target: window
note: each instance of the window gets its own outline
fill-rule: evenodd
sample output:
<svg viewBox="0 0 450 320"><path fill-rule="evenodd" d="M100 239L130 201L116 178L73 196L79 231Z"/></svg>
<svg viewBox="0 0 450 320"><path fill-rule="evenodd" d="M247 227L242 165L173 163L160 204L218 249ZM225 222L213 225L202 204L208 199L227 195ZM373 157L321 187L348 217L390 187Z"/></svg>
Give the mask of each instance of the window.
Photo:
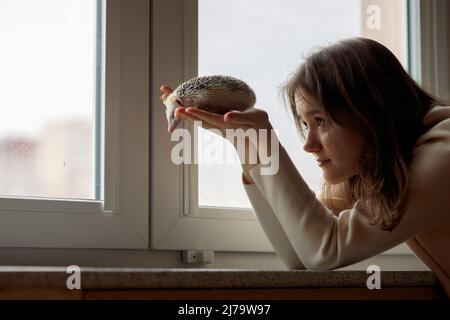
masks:
<svg viewBox="0 0 450 320"><path fill-rule="evenodd" d="M17 1L2 1L0 5L0 38L6 45L0 56L2 71L0 82L5 91L0 96L2 108L0 139L0 235L0 246L5 247L79 248L148 248L148 173L149 37L149 1L141 0L125 5L123 0L41 1L21 0Z"/></svg>
<svg viewBox="0 0 450 320"><path fill-rule="evenodd" d="M101 129L95 130L97 114L96 109L101 107L101 99L95 100L95 85L96 79L101 89L102 54L102 1L88 1L79 2L47 0L38 2L23 0L19 1L1 1L0 6L0 38L3 45L0 62L0 86L2 90L0 102L5 112L0 119L0 169L2 178L0 182L0 196L93 199L100 199L100 192L95 193L95 171L96 155L95 136L96 132L100 133ZM96 60L99 65L96 69Z"/></svg>
<svg viewBox="0 0 450 320"><path fill-rule="evenodd" d="M166 83L174 86L201 73L214 72L201 57L202 48L201 23L202 1L192 0L147 1L103 0L64 0L65 8L62 12L70 28L75 27L81 4L95 8L102 7L91 17L94 22L89 38L98 39L97 30L103 30L103 45L100 53L97 49L90 74L92 83L90 95L83 104L89 110L91 125L89 136L91 155L89 161L91 174L86 180L91 187L84 194L47 192L35 187L33 192L29 191L35 180L26 176L28 184L13 178L15 191L0 191L0 247L148 249L150 240L150 248L162 250L207 249L226 251L274 252L244 199L214 199L206 193L200 195L199 190L210 189L217 194L217 186L203 181L205 169L199 166L181 166L171 163L170 156L173 144L168 136L158 85ZM448 81L437 68L446 64L447 51L440 47L446 45L446 33L438 34L438 44L430 35L439 28L431 22L444 23L443 10L432 2L422 2L420 10L421 25L410 23L409 30L417 26L423 39L415 38L416 50L405 62L414 66L415 73L432 85L437 74L442 91ZM29 152L32 147L24 138L16 144L2 143L3 159L19 159L11 151L11 144L16 152ZM295 161L301 145L284 134L284 143ZM17 74L9 72L12 78L1 78L0 99L6 98L5 88L12 85ZM21 160L11 165L20 167L15 171L27 171L31 166L21 153ZM33 87L23 84L16 102L31 94ZM234 171L229 190L240 187L240 172ZM46 6L40 1L40 10L49 18L55 13L54 6ZM0 19L0 36L9 36L7 19ZM270 111L272 119L284 124L283 112ZM2 121L10 116L5 100L1 100ZM0 170L0 185L9 187L4 181L9 173L3 166ZM15 1L1 1L0 16L10 8L4 6L19 3ZM273 108L278 104L260 100L257 105ZM237 74L261 91L246 74ZM103 73L93 69L99 66L98 57L102 57ZM377 10L366 13L361 4L361 16L375 14ZM0 52L1 60L14 48ZM271 13L259 12L269 19L274 19ZM9 121L2 123L0 131L10 125ZM293 65L284 68L283 72L291 72ZM17 16L19 20L27 10L21 10ZM236 5L245 5L252 2L239 1ZM212 7L220 2L212 1L207 4ZM392 1L379 1L381 7ZM100 99L104 104L104 109L98 108ZM21 9L25 9L25 0L21 0ZM437 59L431 67L431 55ZM224 63L219 67L228 68L230 64ZM9 67L1 61L2 69ZM102 20L103 29L97 25ZM61 109L69 102L63 101Z"/></svg>
<svg viewBox="0 0 450 320"><path fill-rule="evenodd" d="M257 92L257 107L264 109L269 113L273 126L280 129L280 140L304 178L317 191L321 174L312 157L301 151L301 142L278 97L280 86L315 46L326 45L346 37L362 36L374 38L389 47L408 68L407 1L375 1L355 0L343 2L285 0L281 6L278 1L189 0L166 3L154 2L153 7L154 28L153 33L154 45L153 68L154 95L159 96L157 89L161 83L174 86L197 75L226 74L243 79ZM153 141L161 158L154 158L152 213L152 249L208 249L230 251L274 251L252 215L251 208L241 182L241 169L236 159L236 165L210 164L176 165L170 162L170 150L175 143L160 145L171 138L157 133L164 132L165 123L162 112L153 114L162 124L155 123ZM202 159L204 149L223 145L223 140L200 128L190 128L205 139L199 142L197 159ZM161 180L167 181L164 186L158 185ZM392 252L405 252L397 249Z"/></svg>

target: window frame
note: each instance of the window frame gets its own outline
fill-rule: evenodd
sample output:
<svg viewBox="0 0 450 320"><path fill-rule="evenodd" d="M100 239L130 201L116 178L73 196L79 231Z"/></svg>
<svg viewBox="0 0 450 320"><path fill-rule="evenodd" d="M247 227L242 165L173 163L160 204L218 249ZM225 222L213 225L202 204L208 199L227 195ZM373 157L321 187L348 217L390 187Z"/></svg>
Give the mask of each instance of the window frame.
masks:
<svg viewBox="0 0 450 320"><path fill-rule="evenodd" d="M108 0L106 7L106 18L105 115L101 121L105 127L104 144L104 201L51 199L10 197L0 199L0 247L52 248L144 249L148 247L149 219L148 215L149 121L149 32L150 4L145 0L127 1L125 6L125 0Z"/></svg>
<svg viewBox="0 0 450 320"><path fill-rule="evenodd" d="M211 249L222 251L275 252L255 220L223 219L183 216L187 195L183 194L190 172L167 161L170 157L171 144L166 133L166 122L161 107L159 85L163 83L176 84L195 74L196 66L193 52L196 29L183 28L185 21L191 21L196 11L188 11L194 0L151 1L141 0L128 1L122 0L107 0L107 20L115 22L107 25L107 37L106 112L104 122L106 127L105 154L105 205L98 201L68 201L18 198L0 199L0 247L13 248L27 247L32 248L146 249L164 250ZM417 51L422 62L421 69L431 68L430 63L421 53L436 47L433 42L420 45L420 40ZM420 30L423 35L434 18L420 9ZM404 244L383 254L412 254ZM152 74L150 79L150 40L152 44ZM409 0L421 6L430 5L419 0ZM150 190L151 216L147 213ZM445 52L440 52L440 58L448 56L448 46ZM151 238L149 239L149 218L151 222ZM445 18L440 17L439 23L446 22ZM150 16L153 29L150 33ZM442 10L433 11L442 14ZM199 233L202 237L196 238Z"/></svg>
<svg viewBox="0 0 450 320"><path fill-rule="evenodd" d="M152 139L152 159L151 248L157 250L187 250L192 249L203 250L261 252L275 252L250 209L240 210L214 209L215 213L207 209L196 210L193 205L195 200L191 190L198 190L194 180L198 165L176 165L169 161L173 143L167 133L167 122L162 111L163 106L159 98L161 94L159 90L160 85L167 84L174 86L197 75L197 12L198 6L196 0L176 0L174 1L152 1L152 16L152 54L152 94L153 98L151 135ZM192 125L184 123L185 129L188 125L193 133ZM159 181L166 181L162 186ZM218 214L216 210L224 212Z"/></svg>

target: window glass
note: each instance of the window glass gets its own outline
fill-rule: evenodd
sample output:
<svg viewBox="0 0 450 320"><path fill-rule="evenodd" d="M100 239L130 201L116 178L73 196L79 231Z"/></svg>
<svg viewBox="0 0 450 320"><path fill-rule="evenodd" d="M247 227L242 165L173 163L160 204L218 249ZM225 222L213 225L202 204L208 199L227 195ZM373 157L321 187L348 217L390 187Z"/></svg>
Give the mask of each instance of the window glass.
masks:
<svg viewBox="0 0 450 320"><path fill-rule="evenodd" d="M96 44L102 30L97 30L97 10L102 1L82 0L1 0L0 5L0 71L0 196L41 197L96 199L96 151L95 123L98 113L99 103L96 85L100 79L97 75L100 70L96 65L99 61L98 48L102 41Z"/></svg>

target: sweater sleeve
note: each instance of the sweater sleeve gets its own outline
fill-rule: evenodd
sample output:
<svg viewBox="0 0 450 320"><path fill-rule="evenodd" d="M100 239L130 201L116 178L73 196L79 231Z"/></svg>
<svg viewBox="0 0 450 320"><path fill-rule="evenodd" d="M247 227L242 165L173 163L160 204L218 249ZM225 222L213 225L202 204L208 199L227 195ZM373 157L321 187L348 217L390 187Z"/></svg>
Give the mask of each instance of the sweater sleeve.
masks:
<svg viewBox="0 0 450 320"><path fill-rule="evenodd" d="M423 232L430 231L434 228L443 204L450 208L449 197L436 191L430 192L417 191L414 186L427 185L440 176L439 169L432 175L428 164L413 164L418 170L427 169L428 173L425 180L416 179L414 174L410 177L412 181L411 196L404 215L399 225L392 231L384 231L377 225L371 225L372 219L363 201L357 201L352 208L340 212L339 215L335 215L322 204L305 182L290 159L282 144L273 156L279 156L279 170L273 175L261 175L261 169L264 165L260 163L248 172L256 184L244 186L259 222L279 255L289 268L326 269L335 269L364 260L405 242ZM447 168L446 181L450 181L448 166L444 160L439 162ZM448 159L448 151L444 156Z"/></svg>
<svg viewBox="0 0 450 320"><path fill-rule="evenodd" d="M300 260L281 225L270 205L262 195L260 191L255 184L246 184L242 176L242 183L255 213L257 219L259 223L279 257L289 269L306 269Z"/></svg>

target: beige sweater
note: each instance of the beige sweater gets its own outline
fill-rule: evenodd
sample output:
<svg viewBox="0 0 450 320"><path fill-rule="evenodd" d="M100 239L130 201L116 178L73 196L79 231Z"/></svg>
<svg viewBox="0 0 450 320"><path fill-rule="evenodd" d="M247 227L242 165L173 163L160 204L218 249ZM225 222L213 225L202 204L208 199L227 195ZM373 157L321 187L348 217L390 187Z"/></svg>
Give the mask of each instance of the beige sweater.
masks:
<svg viewBox="0 0 450 320"><path fill-rule="evenodd" d="M379 226L370 225L371 218L362 201L357 201L354 206L335 215L322 204L304 181L281 144L279 150L279 171L274 175L260 175L260 169L264 164L259 164L248 172L256 183L252 184L243 184L259 222L279 256L289 269L333 269L349 265L381 253L402 243L406 242L412 250L439 278L449 297L450 295L450 106L439 106L431 109L423 119L429 130L419 138L413 151L414 156L410 166L410 200L400 224L391 232L382 230Z"/></svg>

